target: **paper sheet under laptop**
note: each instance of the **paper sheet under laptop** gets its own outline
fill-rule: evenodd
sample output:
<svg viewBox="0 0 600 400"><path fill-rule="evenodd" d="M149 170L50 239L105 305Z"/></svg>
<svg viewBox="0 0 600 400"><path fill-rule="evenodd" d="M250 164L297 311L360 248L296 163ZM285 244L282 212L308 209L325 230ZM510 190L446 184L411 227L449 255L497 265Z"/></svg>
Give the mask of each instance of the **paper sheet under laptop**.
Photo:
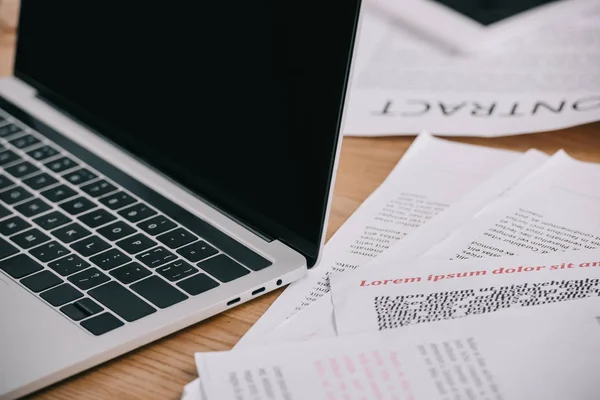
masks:
<svg viewBox="0 0 600 400"><path fill-rule="evenodd" d="M299 311L311 304L329 290L327 277L330 273L354 269L380 254L391 245L402 238L461 198L490 176L523 156L519 153L457 143L435 138L428 134L421 134L414 142L383 184L372 194L327 243L322 260L318 266L309 272L307 277L290 285L240 341L235 347L262 340L265 334ZM544 157L537 153L528 156L530 166L542 161Z"/></svg>
<svg viewBox="0 0 600 400"><path fill-rule="evenodd" d="M309 399L315 400L394 399L468 399L472 398L496 400L565 399L597 399L597 371L600 361L597 355L600 350L599 322L600 301L596 298L526 308L408 327L392 331L224 352L196 353L196 361L206 399L233 400Z"/></svg>
<svg viewBox="0 0 600 400"><path fill-rule="evenodd" d="M373 12L368 2L363 5L362 22L344 132L345 135L369 136L414 134L424 129L440 135L494 136L554 130L600 120L600 6L596 0L586 1L565 1L579 12L574 16L560 18L559 22L540 21L541 27L522 33L518 37L488 51L467 57L452 56L444 52L397 21L393 23Z"/></svg>

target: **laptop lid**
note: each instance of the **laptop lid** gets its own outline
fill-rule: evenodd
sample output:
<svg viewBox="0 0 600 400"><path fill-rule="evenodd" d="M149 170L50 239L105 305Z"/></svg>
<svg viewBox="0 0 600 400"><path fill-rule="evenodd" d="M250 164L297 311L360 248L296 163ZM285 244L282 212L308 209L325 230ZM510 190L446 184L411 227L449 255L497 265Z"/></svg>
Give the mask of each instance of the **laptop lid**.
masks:
<svg viewBox="0 0 600 400"><path fill-rule="evenodd" d="M360 0L335 0L326 4L321 2L260 1L204 2L173 1L164 3L79 1L44 1L22 0L15 69L15 75L36 88L41 96L110 140L205 199L241 223L270 239L279 239L303 254L311 267L319 256L330 191Z"/></svg>

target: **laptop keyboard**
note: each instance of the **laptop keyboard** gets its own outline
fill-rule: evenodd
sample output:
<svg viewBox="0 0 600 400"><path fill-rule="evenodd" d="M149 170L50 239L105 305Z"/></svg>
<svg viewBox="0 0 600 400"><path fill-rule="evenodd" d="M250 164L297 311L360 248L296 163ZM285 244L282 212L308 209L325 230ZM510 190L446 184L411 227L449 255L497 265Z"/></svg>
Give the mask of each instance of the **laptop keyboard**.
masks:
<svg viewBox="0 0 600 400"><path fill-rule="evenodd" d="M101 335L271 265L269 261L134 179L0 98L0 191L0 270L36 296L94 335Z"/></svg>

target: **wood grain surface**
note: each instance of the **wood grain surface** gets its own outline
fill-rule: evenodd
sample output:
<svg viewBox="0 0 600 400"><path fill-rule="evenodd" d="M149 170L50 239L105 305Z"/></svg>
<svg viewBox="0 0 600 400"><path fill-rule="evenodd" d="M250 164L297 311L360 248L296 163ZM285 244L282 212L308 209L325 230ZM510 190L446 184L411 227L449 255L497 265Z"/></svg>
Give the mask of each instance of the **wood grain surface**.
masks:
<svg viewBox="0 0 600 400"><path fill-rule="evenodd" d="M195 325L32 395L27 398L44 399L75 399L80 400L103 399L179 399L183 386L197 376L192 355L197 351L222 350L230 349L277 297L281 289ZM384 179L411 143L415 137L368 138L347 138L343 140L342 151L330 220L328 226L327 235L328 239ZM478 138L452 138L461 142L520 151L535 148L550 154L562 148L579 160L600 162L600 122L559 131L490 139ZM0 76L11 75L15 37L14 32L0 32ZM4 15L5 8L11 8L9 14L14 18L16 6L5 0L1 8L0 15Z"/></svg>

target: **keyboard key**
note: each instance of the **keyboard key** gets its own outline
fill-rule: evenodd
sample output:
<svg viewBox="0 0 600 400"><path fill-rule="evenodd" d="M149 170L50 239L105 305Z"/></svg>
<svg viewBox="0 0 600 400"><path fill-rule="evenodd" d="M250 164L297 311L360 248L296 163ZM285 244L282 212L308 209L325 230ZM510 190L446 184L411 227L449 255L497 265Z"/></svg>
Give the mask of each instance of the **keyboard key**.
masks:
<svg viewBox="0 0 600 400"><path fill-rule="evenodd" d="M157 235L175 227L177 225L165 217L161 215L159 215L148 220L144 222L137 224L138 227L146 232L151 235Z"/></svg>
<svg viewBox="0 0 600 400"><path fill-rule="evenodd" d="M194 296L205 292L218 286L219 286L219 283L203 273L199 273L176 284L178 286L189 294Z"/></svg>
<svg viewBox="0 0 600 400"><path fill-rule="evenodd" d="M78 194L74 190L64 185L60 185L40 193L49 200L53 202L59 202L63 200L67 199Z"/></svg>
<svg viewBox="0 0 600 400"><path fill-rule="evenodd" d="M28 228L32 226L20 217L15 216L0 222L0 233L6 236L9 236L16 233Z"/></svg>
<svg viewBox="0 0 600 400"><path fill-rule="evenodd" d="M22 130L21 128L14 124L11 123L0 127L0 137L5 137L21 132Z"/></svg>
<svg viewBox="0 0 600 400"><path fill-rule="evenodd" d="M84 296L84 295L72 286L66 283L61 285L41 293L40 297L41 297L53 306L57 307L62 305L73 301Z"/></svg>
<svg viewBox="0 0 600 400"><path fill-rule="evenodd" d="M15 207L16 210L22 214L27 217L32 217L39 214L47 211L51 209L49 205L42 200L38 198L33 198L35 199L30 200Z"/></svg>
<svg viewBox="0 0 600 400"><path fill-rule="evenodd" d="M10 150L3 150L5 151L0 151L0 166L4 166L5 165L21 159L17 154Z"/></svg>
<svg viewBox="0 0 600 400"><path fill-rule="evenodd" d="M131 258L123 253L117 249L111 249L107 251L90 258L90 261L104 270L109 270L117 267L131 261Z"/></svg>
<svg viewBox="0 0 600 400"><path fill-rule="evenodd" d="M48 162L44 164L45 166L54 172L61 172L79 165L69 157L62 157L57 159L53 161Z"/></svg>
<svg viewBox="0 0 600 400"><path fill-rule="evenodd" d="M70 222L72 221L59 211L52 211L52 212L36 218L32 221L45 230L51 230Z"/></svg>
<svg viewBox="0 0 600 400"><path fill-rule="evenodd" d="M115 313L128 322L132 322L139 319L156 312L154 308L142 300L127 289L115 281L111 281L90 291L89 295L94 298L100 303Z"/></svg>
<svg viewBox="0 0 600 400"><path fill-rule="evenodd" d="M71 248L78 252L80 254L86 257L89 257L105 250L111 247L111 246L99 237L95 235L86 238L82 240L71 245Z"/></svg>
<svg viewBox="0 0 600 400"><path fill-rule="evenodd" d="M33 228L13 236L10 239L22 248L27 249L31 248L50 240L48 236L36 228Z"/></svg>
<svg viewBox="0 0 600 400"><path fill-rule="evenodd" d="M30 134L27 134L14 139L8 141L12 144L12 145L20 149L24 149L28 147L30 147L41 142L41 141L34 136Z"/></svg>
<svg viewBox="0 0 600 400"><path fill-rule="evenodd" d="M156 211L152 209L144 203L138 203L118 212L119 214L130 222L134 223L142 220L156 214Z"/></svg>
<svg viewBox="0 0 600 400"><path fill-rule="evenodd" d="M82 186L81 188L84 192L93 197L99 197L103 195L107 194L117 189L115 186L105 180L101 180Z"/></svg>
<svg viewBox="0 0 600 400"><path fill-rule="evenodd" d="M96 336L100 336L117 328L125 324L110 313L104 313L81 322L81 326L88 330L88 331Z"/></svg>
<svg viewBox="0 0 600 400"><path fill-rule="evenodd" d="M40 190L46 187L58 182L55 178L51 176L47 173L44 172L23 180L23 183L35 190Z"/></svg>
<svg viewBox="0 0 600 400"><path fill-rule="evenodd" d="M158 268L155 271L170 281L176 281L184 278L194 274L199 271L199 270L186 262L181 260L179 260Z"/></svg>
<svg viewBox="0 0 600 400"><path fill-rule="evenodd" d="M131 289L156 306L160 308L166 308L185 300L189 297L157 276L153 276L131 285Z"/></svg>
<svg viewBox="0 0 600 400"><path fill-rule="evenodd" d="M71 254L48 264L49 267L62 276L66 276L71 274L83 270L91 265L77 255Z"/></svg>
<svg viewBox="0 0 600 400"><path fill-rule="evenodd" d="M2 270L12 277L18 279L39 271L44 267L30 257L24 254L19 254L10 258L0 261L0 269ZM1 247L4 254L10 254L9 251L17 251L14 247L11 249L5 246L9 243L4 242Z"/></svg>
<svg viewBox="0 0 600 400"><path fill-rule="evenodd" d="M136 254L140 252L148 249L156 245L156 242L148 238L142 234L139 233L119 241L116 244L128 253L131 254Z"/></svg>
<svg viewBox="0 0 600 400"><path fill-rule="evenodd" d="M144 264L149 267L154 268L176 259L177 257L172 253L165 248L161 246L159 246L136 256L136 258Z"/></svg>
<svg viewBox="0 0 600 400"><path fill-rule="evenodd" d="M18 253L18 249L8 242L1 238L0 239L0 259L2 259L14 254Z"/></svg>
<svg viewBox="0 0 600 400"><path fill-rule="evenodd" d="M59 229L53 231L52 234L60 240L65 243L70 243L76 241L85 237L91 234L90 232L78 223L72 223Z"/></svg>
<svg viewBox="0 0 600 400"><path fill-rule="evenodd" d="M137 231L123 221L118 221L98 230L101 235L112 241L115 241L123 238Z"/></svg>
<svg viewBox="0 0 600 400"><path fill-rule="evenodd" d="M86 198L82 197L77 197L73 199L60 204L60 207L72 215L76 215L89 210L95 208L96 206L92 201Z"/></svg>
<svg viewBox="0 0 600 400"><path fill-rule="evenodd" d="M126 193L121 191L104 197L99 201L108 207L113 210L119 209L136 201L133 197Z"/></svg>
<svg viewBox="0 0 600 400"><path fill-rule="evenodd" d="M31 193L21 186L18 186L0 193L0 200L1 200L10 205L24 200L29 198L33 196Z"/></svg>
<svg viewBox="0 0 600 400"><path fill-rule="evenodd" d="M45 145L33 150L28 151L27 154L34 159L38 161L40 161L49 158L58 154L58 151L52 147L47 145Z"/></svg>
<svg viewBox="0 0 600 400"><path fill-rule="evenodd" d="M69 253L67 249L57 242L56 241L52 241L30 250L30 254L31 254L39 260L43 262L48 262L65 255Z"/></svg>
<svg viewBox="0 0 600 400"><path fill-rule="evenodd" d="M0 206L0 219L5 217L11 214L11 211L9 210L5 207L1 205Z"/></svg>
<svg viewBox="0 0 600 400"><path fill-rule="evenodd" d="M223 254L220 254L197 264L197 266L220 281L223 282L229 282L250 273L250 271L229 257Z"/></svg>
<svg viewBox="0 0 600 400"><path fill-rule="evenodd" d="M114 269L109 274L124 284L129 284L136 281L148 276L152 274L150 271L138 263L137 262L133 262L118 268Z"/></svg>
<svg viewBox="0 0 600 400"><path fill-rule="evenodd" d="M177 252L191 262L197 262L207 258L214 255L218 253L218 250L211 246L203 240L200 240L177 250Z"/></svg>
<svg viewBox="0 0 600 400"><path fill-rule="evenodd" d="M163 234L157 237L157 239L170 248L173 249L180 247L194 241L198 239L197 237L186 230L182 228L178 228Z"/></svg>
<svg viewBox="0 0 600 400"><path fill-rule="evenodd" d="M63 175L64 178L73 184L78 185L82 184L93 179L97 177L97 175L86 168L82 168L73 172Z"/></svg>
<svg viewBox="0 0 600 400"><path fill-rule="evenodd" d="M19 163L5 169L8 173L15 177L19 178L39 171L39 168L27 161Z"/></svg>
<svg viewBox="0 0 600 400"><path fill-rule="evenodd" d="M93 287L97 286L110 280L108 276L99 270L95 266L87 269L73 275L68 278L68 280L82 290L87 290Z"/></svg>
<svg viewBox="0 0 600 400"><path fill-rule="evenodd" d="M80 320L96 314L104 310L102 307L92 300L88 298L84 298L72 303L64 306L59 309L70 318L75 321L79 321Z"/></svg>
<svg viewBox="0 0 600 400"><path fill-rule="evenodd" d="M49 271L42 271L40 272L25 278L21 280L21 283L32 291L37 293L58 285L62 283L62 279L57 276Z"/></svg>
<svg viewBox="0 0 600 400"><path fill-rule="evenodd" d="M3 190L15 184L11 179L3 175L0 175L0 190Z"/></svg>
<svg viewBox="0 0 600 400"><path fill-rule="evenodd" d="M84 215L77 217L88 226L92 228L96 228L97 227L105 224L116 219L116 217L111 214L107 211L103 209L97 209Z"/></svg>

